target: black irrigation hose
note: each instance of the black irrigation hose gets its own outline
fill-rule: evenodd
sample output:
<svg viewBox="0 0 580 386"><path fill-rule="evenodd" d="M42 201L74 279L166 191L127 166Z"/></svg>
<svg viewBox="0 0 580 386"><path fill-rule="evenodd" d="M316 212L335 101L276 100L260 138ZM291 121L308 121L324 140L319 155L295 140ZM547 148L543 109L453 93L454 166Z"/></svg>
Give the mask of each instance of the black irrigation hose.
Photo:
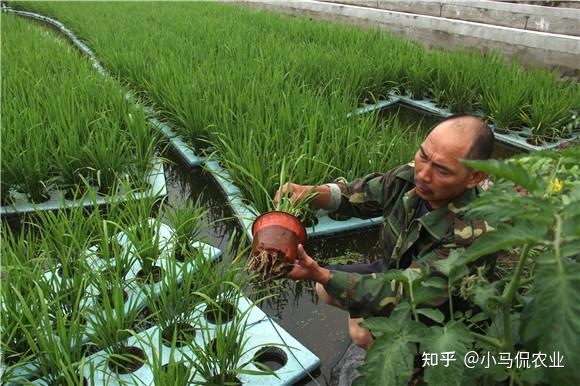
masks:
<svg viewBox="0 0 580 386"><path fill-rule="evenodd" d="M103 78L115 80L113 76L107 72L91 49L84 43L70 30L60 22L54 19L32 12L18 10L2 5L2 12L11 13L16 15L31 18L49 24L57 29L69 39L71 43L90 59L92 65ZM145 110L148 115L148 120L151 124L161 128L165 126L171 130L167 124L160 122L157 118L149 116L153 114L153 109L144 105L141 101L135 101L136 97L131 92L127 92L119 85L120 90L125 92L125 96L128 101L144 107ZM300 366L307 374L316 385L320 386L319 382L309 373L291 350L289 350L291 354ZM283 343L288 347L290 347L279 332L271 318L267 317L264 320L268 320ZM251 324L252 325L263 322L264 318Z"/></svg>

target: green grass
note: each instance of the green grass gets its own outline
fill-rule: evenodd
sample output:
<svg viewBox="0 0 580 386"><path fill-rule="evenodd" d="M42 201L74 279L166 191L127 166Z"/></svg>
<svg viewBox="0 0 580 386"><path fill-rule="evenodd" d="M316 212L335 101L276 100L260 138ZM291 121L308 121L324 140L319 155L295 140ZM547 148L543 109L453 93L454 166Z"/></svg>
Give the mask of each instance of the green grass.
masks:
<svg viewBox="0 0 580 386"><path fill-rule="evenodd" d="M275 189L282 163L297 163L292 175L298 183L319 184L343 175L348 179L379 170L386 170L401 162L384 153L384 142L404 149L403 163L410 160L415 149L405 137L396 139L377 133L377 123L373 118L349 119L345 116L362 102L384 98L389 90L434 97L438 103L456 112L468 112L483 108L492 121L504 122L506 116L517 117L525 106L545 115L541 102L542 92L535 89L520 100L509 95L513 90L502 86L501 92L496 92L496 84L508 84L513 75L508 69L515 66L521 72L519 65L509 65L497 54L482 55L461 51L450 53L428 50L422 46L376 30L361 30L354 27L283 16L229 4L167 2L156 4L155 9L144 3L111 3L103 4L27 3L22 5L58 18L68 24L92 47L108 69L155 105L161 115L177 124L180 132L198 150L216 151L245 195L261 212L268 209L267 203ZM508 107L493 108L494 100L502 104L504 100L514 101ZM524 74L523 82L533 81L533 75ZM267 188L268 194L255 186L255 181ZM511 125L522 121L518 118L504 124ZM579 96L578 89L572 89L571 96ZM553 88L562 89L552 78ZM550 96L548 104L560 99Z"/></svg>
<svg viewBox="0 0 580 386"><path fill-rule="evenodd" d="M67 191L70 197L83 194L87 182L104 194L114 193L119 180L128 179L135 186L143 186L150 170L154 147L158 142L158 135L146 123L143 112L128 103L113 81L104 81L69 43L46 28L30 21L12 15L2 14L2 115L1 119L2 151L2 204L9 203L11 192L22 191L33 203L46 200L49 194L57 190Z"/></svg>
<svg viewBox="0 0 580 386"><path fill-rule="evenodd" d="M136 252L142 250L138 243L128 250L108 241L117 239L119 232L129 233L143 219L160 217L169 210L157 208L160 204L153 198L147 200L110 203L102 212L94 208L77 207L67 211L37 212L33 223L26 222L15 233L7 226L1 227L2 277L0 290L2 309L0 315L2 327L1 346L3 371L2 382L16 381L18 368L32 361L39 365L27 374L33 378L41 377L55 384L75 385L79 375L79 369L88 364L86 347L98 347L114 357L126 342L147 326L140 314L142 305L127 303L136 297L125 299L124 292L141 285L149 297L148 303L152 312L148 319L162 326L188 317L199 303L215 298L224 292L233 296L240 293L238 286L246 287L247 277L227 259L222 262L210 263L198 253L190 261L191 265L178 277L172 250L165 251L168 259L167 281L157 286L162 292L159 296L151 285L137 282L126 276L137 257ZM174 218L184 219L193 213L204 214L199 206L193 205L181 213L179 208L172 208ZM96 261L101 269L89 264L90 259ZM88 337L88 346L82 342L83 336ZM234 255L242 252L231 250Z"/></svg>

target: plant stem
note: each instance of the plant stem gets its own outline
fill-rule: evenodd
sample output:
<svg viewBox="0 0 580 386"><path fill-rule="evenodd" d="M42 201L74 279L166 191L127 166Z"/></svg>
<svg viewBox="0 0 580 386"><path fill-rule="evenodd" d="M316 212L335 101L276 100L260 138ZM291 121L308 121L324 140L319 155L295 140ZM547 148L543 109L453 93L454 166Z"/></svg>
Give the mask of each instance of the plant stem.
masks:
<svg viewBox="0 0 580 386"><path fill-rule="evenodd" d="M452 284L450 280L448 280L448 284L447 288L449 303L449 308L450 316L451 320L454 320L454 313L452 295Z"/></svg>
<svg viewBox="0 0 580 386"><path fill-rule="evenodd" d="M518 288L519 288L520 280L524 265L527 259L528 252L530 248L530 244L525 244L522 250L515 272L509 285L502 296L503 300L503 312L504 332L503 349L509 350L511 351L513 344L511 334L511 323L510 319L511 313L510 314L513 299Z"/></svg>
<svg viewBox="0 0 580 386"><path fill-rule="evenodd" d="M560 251L561 239L562 225L562 221L560 216L556 214L556 221L554 235L554 249L556 260L558 265L558 269L563 273L564 272L564 268L562 264L561 256Z"/></svg>
<svg viewBox="0 0 580 386"><path fill-rule="evenodd" d="M409 295L411 303L411 311L413 315L415 321L419 322L418 314L416 312L416 308L413 291L412 284L411 282L408 283L409 287Z"/></svg>
<svg viewBox="0 0 580 386"><path fill-rule="evenodd" d="M500 340L496 338L491 337L474 332L471 331L472 336L481 341L489 344L493 346L498 348L502 348L504 343Z"/></svg>

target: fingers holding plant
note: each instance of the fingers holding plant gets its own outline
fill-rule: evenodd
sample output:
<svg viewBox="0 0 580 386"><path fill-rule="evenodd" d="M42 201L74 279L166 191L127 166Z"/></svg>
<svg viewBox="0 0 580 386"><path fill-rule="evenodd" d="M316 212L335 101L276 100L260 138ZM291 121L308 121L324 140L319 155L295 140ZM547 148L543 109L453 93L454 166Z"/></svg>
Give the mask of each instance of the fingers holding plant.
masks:
<svg viewBox="0 0 580 386"><path fill-rule="evenodd" d="M309 194L314 192L314 186L301 185L288 182L284 184L276 191L274 199L274 204L279 205L284 198L288 198L292 204L303 200L308 198Z"/></svg>

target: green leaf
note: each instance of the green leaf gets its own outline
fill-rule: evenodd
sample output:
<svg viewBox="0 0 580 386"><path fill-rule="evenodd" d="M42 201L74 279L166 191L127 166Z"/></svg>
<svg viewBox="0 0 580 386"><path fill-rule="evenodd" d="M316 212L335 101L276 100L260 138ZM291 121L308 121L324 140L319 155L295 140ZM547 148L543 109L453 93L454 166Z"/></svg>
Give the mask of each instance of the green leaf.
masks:
<svg viewBox="0 0 580 386"><path fill-rule="evenodd" d="M444 320L444 315L440 310L433 308L421 308L416 310L417 313L426 317L438 323L442 323Z"/></svg>
<svg viewBox="0 0 580 386"><path fill-rule="evenodd" d="M437 353L441 358L441 353L448 352L454 352L455 361L449 361L447 368L440 360L438 366L426 367L424 380L431 386L442 386L463 385L462 381L465 369L463 359L472 343L472 339L468 329L462 323L455 321L451 321L446 326L440 327L431 327L424 341L424 351L428 353Z"/></svg>
<svg viewBox="0 0 580 386"><path fill-rule="evenodd" d="M541 181L534 176L529 174L522 166L504 161L494 160L481 161L471 160L463 160L462 162L469 167L475 169L483 171L496 177L507 179L524 188L531 192L539 191L542 187Z"/></svg>
<svg viewBox="0 0 580 386"><path fill-rule="evenodd" d="M415 304L424 304L437 306L444 302L448 299L448 295L447 291L442 289L430 287L420 287L415 290L414 296Z"/></svg>
<svg viewBox="0 0 580 386"><path fill-rule="evenodd" d="M416 349L412 339L412 335L405 334L403 329L399 333L395 334L384 335L376 339L373 344L368 350L364 365L359 370L362 376L355 380L354 385L378 386L398 386L406 384L410 380L414 370L413 360Z"/></svg>
<svg viewBox="0 0 580 386"><path fill-rule="evenodd" d="M575 365L580 362L580 310L580 267L577 263L555 264L538 265L531 293L532 300L524 309L522 316L524 321L523 336L525 342L537 341L537 349L544 353L558 352L564 356L564 368L552 368L547 371L551 384L580 384L580 372L576 371Z"/></svg>
<svg viewBox="0 0 580 386"><path fill-rule="evenodd" d="M412 320L395 320L390 317L373 317L364 320L361 324L362 327L375 331L380 332L385 336L405 335L409 341L416 342L420 342L426 332L426 327L419 323Z"/></svg>
<svg viewBox="0 0 580 386"><path fill-rule="evenodd" d="M403 270L402 274L406 279L406 283L410 284L412 287L416 287L416 282L419 282L423 277L423 275L415 270L410 268L406 268L408 269Z"/></svg>
<svg viewBox="0 0 580 386"><path fill-rule="evenodd" d="M426 287L430 287L442 289L447 289L447 281L444 279L440 277L432 276L434 277L430 277L422 283L422 286Z"/></svg>
<svg viewBox="0 0 580 386"><path fill-rule="evenodd" d="M447 258L435 261L435 266L437 270L447 276L452 283L456 282L469 272L465 263L461 257L460 253L456 250L452 250Z"/></svg>
<svg viewBox="0 0 580 386"><path fill-rule="evenodd" d="M465 251L464 260L467 263L475 261L479 257L493 253L507 248L526 243L536 244L540 240L546 239L548 228L545 224L536 222L518 221L513 224L500 224L495 231L487 232L480 236L476 242Z"/></svg>
<svg viewBox="0 0 580 386"><path fill-rule="evenodd" d="M486 285L476 285L474 289L473 296L473 302L486 312L490 314L494 312L494 306L497 302L497 300L494 304L493 298L498 295L495 288L488 284Z"/></svg>

